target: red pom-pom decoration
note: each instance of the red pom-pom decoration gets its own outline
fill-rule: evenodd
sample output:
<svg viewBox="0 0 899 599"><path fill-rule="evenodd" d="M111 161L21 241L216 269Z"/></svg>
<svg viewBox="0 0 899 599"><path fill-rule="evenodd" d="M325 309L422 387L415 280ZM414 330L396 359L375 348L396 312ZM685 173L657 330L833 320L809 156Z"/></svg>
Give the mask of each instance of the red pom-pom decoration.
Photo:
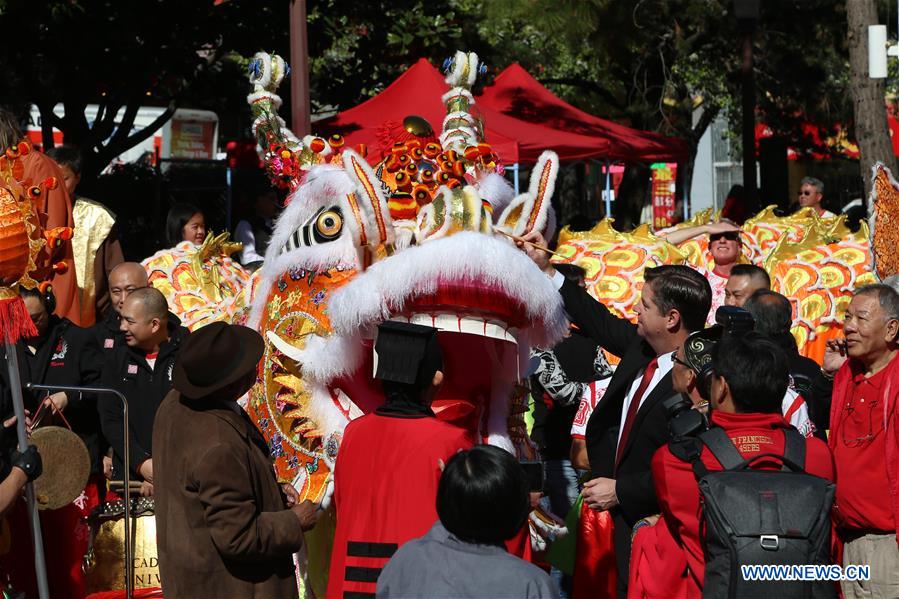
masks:
<svg viewBox="0 0 899 599"><path fill-rule="evenodd" d="M422 205L428 203L432 200L430 193L427 187L423 185L416 185L412 193L413 197L419 205Z"/></svg>

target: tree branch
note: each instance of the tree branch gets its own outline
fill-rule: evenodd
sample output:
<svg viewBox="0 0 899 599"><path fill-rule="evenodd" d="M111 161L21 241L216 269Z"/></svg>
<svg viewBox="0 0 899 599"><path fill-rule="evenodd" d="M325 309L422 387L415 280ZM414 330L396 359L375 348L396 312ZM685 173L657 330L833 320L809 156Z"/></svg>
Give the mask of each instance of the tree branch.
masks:
<svg viewBox="0 0 899 599"><path fill-rule="evenodd" d="M714 121L721 109L717 106L710 106L703 109L697 123L692 129L691 133L692 139L689 140L690 144L693 145L697 144L708 128Z"/></svg>
<svg viewBox="0 0 899 599"><path fill-rule="evenodd" d="M114 157L148 139L172 117L176 109L177 105L176 101L172 99L163 113L158 116L154 121L134 134L124 138L114 137L110 142L97 152L99 160L103 165L101 168L105 167Z"/></svg>
<svg viewBox="0 0 899 599"><path fill-rule="evenodd" d="M111 136L115 127L115 118L122 105L110 99L105 104L105 111L102 119L95 120L94 126L90 131L90 147L99 149L103 147L103 142Z"/></svg>
<svg viewBox="0 0 899 599"><path fill-rule="evenodd" d="M121 122L107 145L115 144L127 138L133 126L137 114L140 107L140 101L132 98L126 105L126 109Z"/></svg>

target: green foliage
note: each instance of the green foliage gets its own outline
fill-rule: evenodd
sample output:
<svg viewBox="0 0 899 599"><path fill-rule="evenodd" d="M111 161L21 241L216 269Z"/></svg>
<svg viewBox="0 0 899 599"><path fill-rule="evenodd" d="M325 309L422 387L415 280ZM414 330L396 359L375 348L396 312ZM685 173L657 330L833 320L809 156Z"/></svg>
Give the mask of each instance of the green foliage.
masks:
<svg viewBox="0 0 899 599"><path fill-rule="evenodd" d="M489 40L483 40L477 33L478 3L467 0L446 0L422 1L398 0L391 2L358 2L351 0L311 0L307 6L310 67L310 85L313 114L351 107L376 94L419 58L426 57L439 66L442 59L450 56L459 48L481 53L489 48Z"/></svg>
<svg viewBox="0 0 899 599"><path fill-rule="evenodd" d="M43 118L63 130L67 142L78 144L86 151L87 176L100 171L113 157L151 134L154 130L132 131L134 116L141 105L162 105L169 109L157 125L163 124L176 106L212 96L223 78L230 79L238 73L223 60L232 51L247 53L255 50L273 23L285 21L275 15L287 15L287 0L258 3L234 0L216 5L214 0L158 0L135 2L108 0L5 0L0 13L0 28L4 33L4 42L0 47L0 62L6 67L0 82L0 99L22 110L32 103L40 108ZM83 115L86 104L99 104L101 112L96 121L90 124ZM52 114L53 105L63 102L66 116L59 118ZM123 106L126 110L121 125L113 120ZM242 74L230 84L237 90L246 76Z"/></svg>
<svg viewBox="0 0 899 599"><path fill-rule="evenodd" d="M395 0L307 0L311 100L314 114L349 108L376 94L421 56L438 65L458 48L477 52L491 69L486 79L516 60L561 97L592 113L641 128L682 137L694 146L716 113L727 112L738 131L740 80L740 31L729 0ZM230 57L234 52L246 56L262 49L289 57L289 0L154 0L132 1L98 0L0 0L0 27L4 32L0 61L6 67L0 86L2 102L23 107L33 102L46 111L59 101L67 105L66 117L58 122L67 139L93 149L92 169L100 169L130 142L127 136L110 143L111 122L90 125L80 116L86 103L99 103L108 115L124 105L193 106L215 110L232 136L244 131L249 123L245 102L245 72ZM755 42L757 100L765 122L797 145L803 144L801 122L851 122L843 0L781 0L764 2ZM889 17L890 2L880 0L885 17ZM703 118L693 121L696 107ZM285 108L290 95L284 90Z"/></svg>
<svg viewBox="0 0 899 599"><path fill-rule="evenodd" d="M640 127L680 136L695 144L711 120L693 121L694 108L701 108L711 116L721 111L730 115L735 130L739 130L740 66L741 29L732 13L731 0L597 0L579 1L532 0L525 2L502 0L487 5L488 28L502 28L511 20L535 24L544 45L520 56L523 66L538 73L565 98L591 112ZM839 0L786 0L763 3L754 43L756 89L759 111L765 120L778 133L789 135L801 146L800 122L848 122L851 111L848 90L848 69L843 2ZM568 48L564 53L557 50L560 43Z"/></svg>

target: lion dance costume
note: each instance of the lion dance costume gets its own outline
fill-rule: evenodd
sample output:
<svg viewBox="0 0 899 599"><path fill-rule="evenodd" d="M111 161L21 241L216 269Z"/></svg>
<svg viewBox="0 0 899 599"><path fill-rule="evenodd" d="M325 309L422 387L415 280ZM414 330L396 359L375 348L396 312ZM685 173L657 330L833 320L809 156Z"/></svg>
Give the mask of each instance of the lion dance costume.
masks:
<svg viewBox="0 0 899 599"><path fill-rule="evenodd" d="M421 123L398 140L387 157L373 167L364 160L365 148L347 149L341 137L296 139L276 113L281 101L275 92L288 69L280 57L257 53L249 69L254 91L248 98L255 116L254 129L273 182L293 191L277 223L263 265L250 286L247 313L235 315L263 333L267 346L246 409L267 438L279 477L293 482L302 498L329 504L333 468L345 426L353 418L372 411L382 400L372 375L372 340L377 324L389 319L437 327L444 356L445 380L432 407L439 418L469 430L478 441L492 443L520 456L534 456L523 421L526 391L518 382L531 344L551 346L563 336L568 326L559 296L551 281L504 234L518 235L555 226L550 201L558 168L557 155L546 151L537 163L529 190L515 198L471 108L474 103L470 90L480 66L476 55L458 52L448 66L447 114L439 135ZM322 597L330 549L328 527L320 524L308 538L307 589Z"/></svg>

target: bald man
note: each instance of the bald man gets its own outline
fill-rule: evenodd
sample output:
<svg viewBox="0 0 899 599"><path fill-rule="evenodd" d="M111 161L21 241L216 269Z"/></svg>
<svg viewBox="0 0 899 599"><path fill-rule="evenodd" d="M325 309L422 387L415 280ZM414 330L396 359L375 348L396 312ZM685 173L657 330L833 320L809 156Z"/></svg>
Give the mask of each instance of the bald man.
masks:
<svg viewBox="0 0 899 599"><path fill-rule="evenodd" d="M142 495L152 495L152 441L153 423L157 409L172 386L172 373L179 349L189 332L183 327L170 325L168 305L162 293L150 286L131 291L121 304L120 325L124 343L119 343L106 357L102 378L103 386L117 390L127 397L129 412L129 463L131 479L142 481ZM122 480L124 468L124 438L121 408L117 398L108 396L100 399L99 406L103 431L113 450L112 480Z"/></svg>
<svg viewBox="0 0 899 599"><path fill-rule="evenodd" d="M112 309L103 321L99 322L90 329L99 348L104 355L110 353L118 346L124 343L124 333L121 329L120 322L120 314L126 299L136 290L148 287L148 274L141 264L134 262L123 262L112 269L109 275L108 283L111 305ZM168 315L168 329L174 330L181 326L181 320L169 310Z"/></svg>
<svg viewBox="0 0 899 599"><path fill-rule="evenodd" d="M148 276L145 270L138 262L123 262L112 269L109 274L107 283L111 308L103 320L98 320L96 324L89 328L91 335L101 353L106 354L122 343L123 336L120 327L120 313L125 300L136 289L146 288L148 284Z"/></svg>

